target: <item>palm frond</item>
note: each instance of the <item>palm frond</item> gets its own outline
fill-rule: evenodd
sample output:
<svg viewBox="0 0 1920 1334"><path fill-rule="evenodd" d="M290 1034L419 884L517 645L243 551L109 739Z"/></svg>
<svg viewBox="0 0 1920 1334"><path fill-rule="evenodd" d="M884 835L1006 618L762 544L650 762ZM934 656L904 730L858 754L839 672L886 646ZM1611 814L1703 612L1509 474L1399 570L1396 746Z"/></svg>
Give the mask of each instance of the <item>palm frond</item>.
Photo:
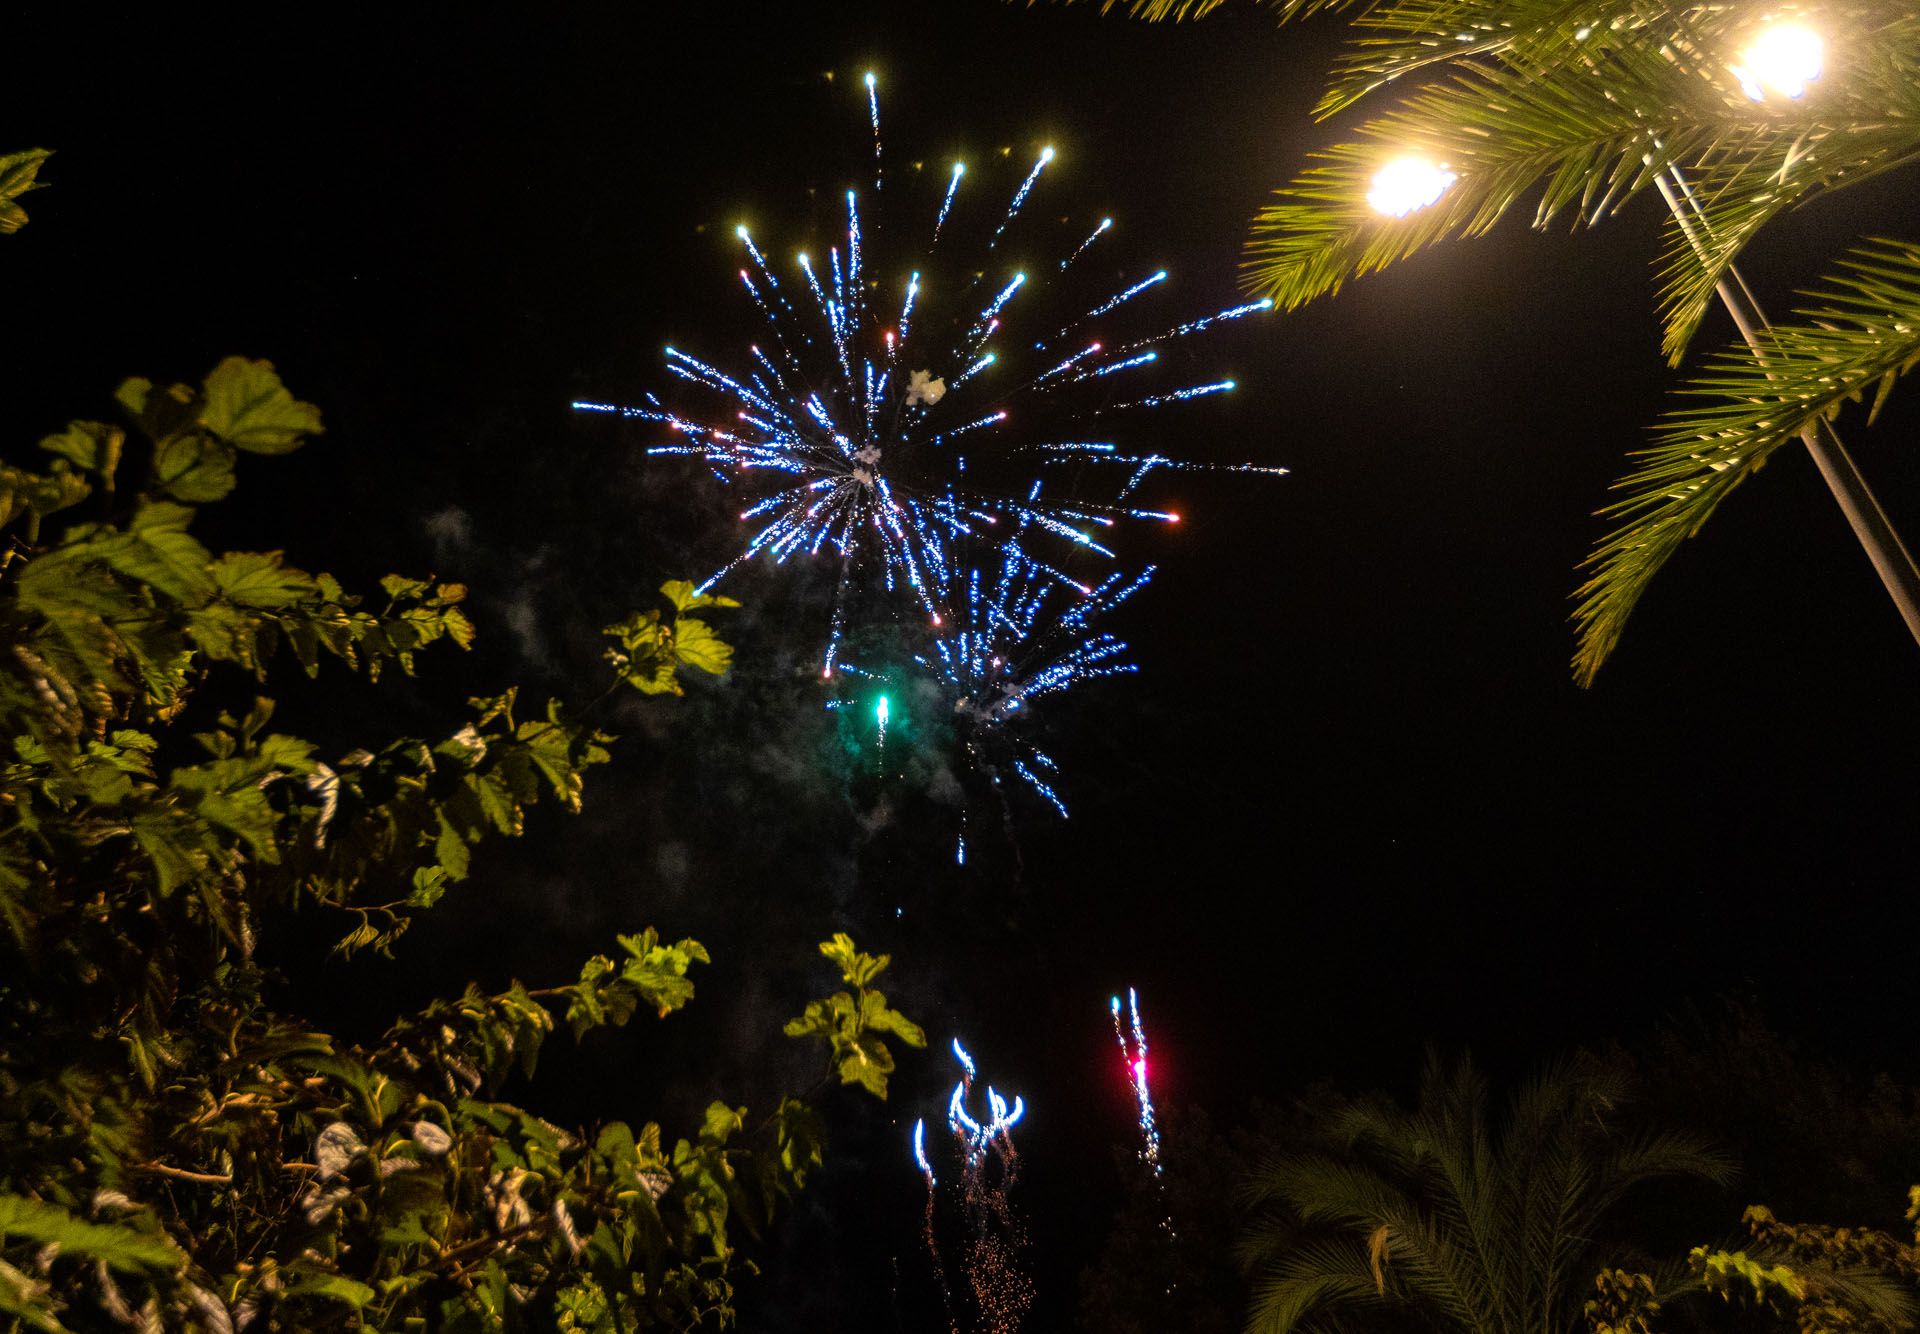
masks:
<svg viewBox="0 0 1920 1334"><path fill-rule="evenodd" d="M1320 1241L1305 1244L1289 1252L1254 1288L1248 1327L1249 1334L1291 1334L1303 1321L1330 1308L1380 1301L1365 1246L1343 1241Z"/></svg>
<svg viewBox="0 0 1920 1334"><path fill-rule="evenodd" d="M1666 326L1665 349L1671 363L1678 366L1714 299L1716 286L1752 238L1778 215L1819 193L1851 185L1920 158L1920 16L1911 16L1849 45L1843 81L1801 110L1790 113L1771 132L1715 142L1687 163L1686 208L1671 222L1662 276L1661 306Z"/></svg>
<svg viewBox="0 0 1920 1334"><path fill-rule="evenodd" d="M1328 1226L1347 1236L1364 1240L1385 1226L1389 1251L1399 1280L1467 1325L1475 1324L1493 1306L1494 1294L1475 1246L1447 1221L1429 1215L1405 1184L1382 1175L1364 1162L1345 1161L1324 1155L1307 1155L1271 1164L1263 1171L1264 1184L1275 1198L1283 1199L1303 1224Z"/></svg>
<svg viewBox="0 0 1920 1334"><path fill-rule="evenodd" d="M1321 163L1306 170L1255 217L1244 269L1248 288L1288 309L1336 291L1348 280L1386 267L1445 239L1479 236L1532 198L1532 226L1543 227L1566 213L1582 224L1595 223L1656 182L1661 172L1678 163L1733 161L1769 149L1783 155L1813 127L1812 119L1770 114L1730 97L1727 88L1692 75L1664 55L1627 44L1601 45L1580 66L1544 70L1481 62L1410 96L1391 111L1360 126L1356 139L1316 153ZM1380 216L1366 200L1372 176L1385 162L1417 154L1455 174L1456 181L1435 203L1399 218Z"/></svg>
<svg viewBox="0 0 1920 1334"><path fill-rule="evenodd" d="M1871 1317L1880 1328L1895 1330L1920 1328L1920 1307L1910 1282L1882 1271L1863 1267L1823 1269L1818 1276L1827 1295Z"/></svg>
<svg viewBox="0 0 1920 1334"><path fill-rule="evenodd" d="M1920 16L1904 15L1850 41L1838 55L1846 77L1802 101L1763 105L1747 99L1724 54L1734 39L1727 16L1703 24L1695 11L1663 11L1659 29L1621 0L1600 0L1627 17L1603 30L1568 26L1591 11L1572 1L1400 0L1355 20L1359 25L1408 24L1382 60L1362 41L1338 95L1351 101L1381 81L1434 64L1452 71L1360 127L1357 139L1329 148L1254 219L1245 266L1248 287L1288 308L1336 291L1348 280L1388 266L1446 238L1478 236L1531 198L1536 228L1567 212L1580 224L1595 223L1674 169L1690 175L1697 214L1671 227L1662 280L1667 352L1677 363L1713 300L1716 285L1753 236L1784 209L1920 157ZM1401 218L1380 217L1367 202L1369 182L1382 163L1413 153L1454 172L1455 183L1437 202ZM1439 25L1448 16L1474 25L1448 35Z"/></svg>
<svg viewBox="0 0 1920 1334"><path fill-rule="evenodd" d="M1680 391L1706 402L1671 413L1637 469L1615 486L1628 495L1602 512L1626 521L1603 538L1587 563L1595 572L1577 591L1575 676L1587 685L1617 645L1627 621L1652 578L1687 538L1697 533L1726 495L1765 464L1777 449L1833 418L1846 404L1873 392L1876 413L1896 380L1920 363L1920 245L1881 240L1853 251L1801 321L1761 331L1758 352L1739 345L1712 358L1704 372Z"/></svg>
<svg viewBox="0 0 1920 1334"><path fill-rule="evenodd" d="M1096 0L1103 15L1120 10L1128 17L1146 22L1177 22L1202 19L1227 4L1229 0ZM1365 0L1253 0L1276 11L1281 23L1321 13L1349 8ZM1053 0L1060 4L1075 4L1080 0ZM1027 0L1030 7L1043 0Z"/></svg>
<svg viewBox="0 0 1920 1334"><path fill-rule="evenodd" d="M1336 114L1390 83L1438 67L1495 58L1515 68L1549 68L1575 57L1597 31L1607 37L1636 32L1651 22L1671 21L1684 11L1665 4L1651 6L1644 0L1433 0L1386 0L1353 17L1352 26L1361 34L1335 62L1333 80L1313 113L1321 120Z"/></svg>

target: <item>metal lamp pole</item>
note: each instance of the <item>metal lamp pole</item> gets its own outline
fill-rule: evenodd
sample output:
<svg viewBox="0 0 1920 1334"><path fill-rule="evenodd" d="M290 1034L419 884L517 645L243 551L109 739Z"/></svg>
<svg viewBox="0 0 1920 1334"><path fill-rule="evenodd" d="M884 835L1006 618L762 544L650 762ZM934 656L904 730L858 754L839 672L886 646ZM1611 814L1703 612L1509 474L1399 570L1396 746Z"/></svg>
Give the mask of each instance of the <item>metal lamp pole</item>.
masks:
<svg viewBox="0 0 1920 1334"><path fill-rule="evenodd" d="M1920 644L1920 570L1830 423L1821 420L1803 429L1799 435L1917 644ZM1757 333L1768 325L1764 315L1737 269L1730 265L1715 289L1741 336L1763 367L1767 361ZM1694 252L1706 263L1706 252L1696 228L1705 228L1705 218L1677 166L1669 166L1656 176L1657 187Z"/></svg>

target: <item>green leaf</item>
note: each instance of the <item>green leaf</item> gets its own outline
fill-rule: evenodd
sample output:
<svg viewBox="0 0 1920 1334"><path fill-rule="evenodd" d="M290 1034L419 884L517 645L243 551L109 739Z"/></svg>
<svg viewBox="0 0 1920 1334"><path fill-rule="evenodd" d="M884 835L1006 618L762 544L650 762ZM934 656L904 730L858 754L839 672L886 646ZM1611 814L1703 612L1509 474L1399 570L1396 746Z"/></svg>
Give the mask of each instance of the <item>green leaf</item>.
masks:
<svg viewBox="0 0 1920 1334"><path fill-rule="evenodd" d="M231 552L223 554L208 567L208 572L222 596L242 606L269 610L280 609L317 594L317 586L308 573L283 564L283 553L277 552Z"/></svg>
<svg viewBox="0 0 1920 1334"><path fill-rule="evenodd" d="M224 499L233 489L236 483L234 447L204 432L186 431L167 436L156 444L153 462L155 490L178 500L191 503L206 503Z"/></svg>
<svg viewBox="0 0 1920 1334"><path fill-rule="evenodd" d="M727 1143L733 1135L744 1129L747 1111L745 1107L734 1108L716 1100L708 1106L699 1136L704 1145L721 1146Z"/></svg>
<svg viewBox="0 0 1920 1334"><path fill-rule="evenodd" d="M0 464L0 527L29 512L41 518L78 503L91 492L83 477L67 469L67 465L63 462L54 464L54 472L38 474Z"/></svg>
<svg viewBox="0 0 1920 1334"><path fill-rule="evenodd" d="M431 586L431 580L414 579L396 574L389 574L380 579L380 586L394 602L419 599L425 595Z"/></svg>
<svg viewBox="0 0 1920 1334"><path fill-rule="evenodd" d="M39 168L51 155L51 150L32 149L0 156L0 234L10 234L18 231L29 220L26 211L15 202L20 195L45 186L36 179Z"/></svg>
<svg viewBox="0 0 1920 1334"><path fill-rule="evenodd" d="M149 585L166 597L191 606L199 606L212 597L216 587L207 570L212 555L185 530L195 514L192 509L169 501L143 502L126 532L105 531L90 535L73 553L100 561L121 574Z"/></svg>
<svg viewBox="0 0 1920 1334"><path fill-rule="evenodd" d="M696 586L691 581L673 580L663 584L660 590L679 613L707 606L726 608L735 608L741 605L737 600L727 597L696 592Z"/></svg>
<svg viewBox="0 0 1920 1334"><path fill-rule="evenodd" d="M856 987L863 987L884 971L890 962L890 955L871 956L859 951L850 936L845 933L836 933L831 939L818 945L819 952L838 967L845 982Z"/></svg>
<svg viewBox="0 0 1920 1334"><path fill-rule="evenodd" d="M715 675L723 675L728 669L734 650L703 622L695 619L683 618L676 622L674 629L675 652L678 662Z"/></svg>
<svg viewBox="0 0 1920 1334"><path fill-rule="evenodd" d="M144 813L133 818L131 830L137 844L153 866L157 879L157 889L162 897L169 896L196 877L206 868L205 852L183 837L179 826L165 815Z"/></svg>
<svg viewBox="0 0 1920 1334"><path fill-rule="evenodd" d="M144 377L130 377L122 382L117 388L114 395L116 401L136 420L143 418L147 410L149 397L153 388L152 382Z"/></svg>
<svg viewBox="0 0 1920 1334"><path fill-rule="evenodd" d="M777 1153L781 1167L795 1189L803 1187L807 1174L824 1162L825 1124L818 1111L800 1099L786 1098L774 1120Z"/></svg>
<svg viewBox="0 0 1920 1334"><path fill-rule="evenodd" d="M125 437L119 428L107 424L85 421L71 421L65 431L42 439L39 448L67 459L77 467L100 475L110 480L120 460Z"/></svg>
<svg viewBox="0 0 1920 1334"><path fill-rule="evenodd" d="M437 814L438 832L435 842L435 856L448 878L455 881L464 880L468 874L471 856L467 839L452 824L444 811Z"/></svg>
<svg viewBox="0 0 1920 1334"><path fill-rule="evenodd" d="M297 1271L297 1276L291 1275L284 1294L285 1298L316 1297L349 1305L357 1310L373 1300L377 1294L370 1286L342 1275ZM422 1240L432 1240L421 1233Z"/></svg>
<svg viewBox="0 0 1920 1334"><path fill-rule="evenodd" d="M927 1043L923 1029L900 1012L889 1007L883 992L867 991L861 995L861 1020L866 1030L877 1033L891 1033L911 1047L924 1048Z"/></svg>
<svg viewBox="0 0 1920 1334"><path fill-rule="evenodd" d="M321 418L317 407L297 400L286 390L270 363L229 356L217 366L204 382L201 420L208 430L238 449L261 454L285 454L299 447L304 437L322 432Z"/></svg>
<svg viewBox="0 0 1920 1334"><path fill-rule="evenodd" d="M654 928L648 928L638 936L622 935L616 938L629 957L622 965L621 979L633 986L656 1007L661 1018L687 1004L694 996L694 985L685 976L692 963L710 963L708 952L698 940L686 938L672 945L660 945Z"/></svg>
<svg viewBox="0 0 1920 1334"><path fill-rule="evenodd" d="M77 1218L57 1205L0 1193L0 1236L24 1238L41 1245L57 1244L64 1253L99 1260L122 1272L174 1272L183 1267L188 1258L168 1239L124 1225L92 1223Z"/></svg>

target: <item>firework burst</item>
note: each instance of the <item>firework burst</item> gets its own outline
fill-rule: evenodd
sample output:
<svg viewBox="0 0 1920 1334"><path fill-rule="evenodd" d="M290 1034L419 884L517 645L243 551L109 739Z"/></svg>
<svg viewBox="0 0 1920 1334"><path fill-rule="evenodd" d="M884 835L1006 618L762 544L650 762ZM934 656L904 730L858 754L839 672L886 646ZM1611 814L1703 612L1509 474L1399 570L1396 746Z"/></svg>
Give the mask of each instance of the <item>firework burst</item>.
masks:
<svg viewBox="0 0 1920 1334"><path fill-rule="evenodd" d="M874 670L850 659L841 661L837 675L847 689L827 705L856 720L859 733L872 738L877 764L886 764L887 729L893 692L922 696L923 735L951 748L998 798L1004 820L1011 821L1010 791L1025 791L1066 818L1069 809L1059 786L1061 765L1039 742L1041 703L1093 680L1137 671L1124 641L1098 628L1098 622L1151 580L1152 567L1131 578L1112 572L1099 585L1063 587L1010 547L991 575L974 567L957 572L941 592L942 622L912 659L921 684L912 687L905 672ZM955 860L966 863L968 819L963 808Z"/></svg>
<svg viewBox="0 0 1920 1334"><path fill-rule="evenodd" d="M845 233L820 259L805 252L776 264L742 225L740 282L764 319L764 334L729 371L680 348L666 349L666 370L690 387L685 404L649 394L640 405L577 401L576 410L620 414L665 428L651 453L695 458L745 494L743 548L701 586L709 587L746 560L826 556L838 562L839 579L822 663L831 676L855 598L875 587L913 607L934 627L947 622L941 593L964 575L969 552L999 551L1039 577L1085 592L1089 585L1063 571L1068 562L1111 560L1111 532L1125 520L1176 523L1178 515L1135 502L1135 492L1152 472L1223 466L1128 449L1120 438L1129 417L1233 390L1233 379L1195 380L1167 374L1167 346L1271 307L1267 301L1241 303L1183 318L1152 313L1172 284L1165 268L1110 284L1082 283L1083 257L1115 231L1110 217L1073 238L1059 258L1024 264L1008 259L1019 223L1055 155L1044 147L1005 201L971 208L964 165L956 162L937 201L914 202L896 173L884 193L878 91L872 75L864 81L873 136L873 189L891 211L866 217L858 189L845 193ZM947 261L962 231L986 241L965 261ZM1281 473L1283 468L1225 464L1235 471Z"/></svg>

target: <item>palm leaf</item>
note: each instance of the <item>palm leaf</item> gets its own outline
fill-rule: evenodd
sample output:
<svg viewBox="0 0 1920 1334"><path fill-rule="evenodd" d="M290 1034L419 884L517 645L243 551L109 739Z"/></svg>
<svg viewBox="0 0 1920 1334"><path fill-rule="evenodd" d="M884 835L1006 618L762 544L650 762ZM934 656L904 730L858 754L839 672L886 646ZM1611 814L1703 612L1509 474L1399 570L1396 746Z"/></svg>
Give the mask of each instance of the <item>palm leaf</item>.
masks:
<svg viewBox="0 0 1920 1334"><path fill-rule="evenodd" d="M1148 22L1177 22L1204 18L1226 4L1229 0L1096 0L1103 15L1119 10L1128 17ZM1284 22L1321 13L1349 8L1365 0L1255 0L1277 11L1280 21ZM1054 0L1063 5L1075 4L1080 0ZM1029 8L1042 0L1028 0Z"/></svg>
<svg viewBox="0 0 1920 1334"><path fill-rule="evenodd" d="M1579 645L1573 662L1576 678L1587 684L1614 649L1635 606L1656 573L1736 486L1761 468L1776 450L1832 419L1846 404L1872 393L1876 412L1896 380L1920 363L1920 245L1881 240L1853 251L1801 321L1760 331L1758 352L1741 344L1721 353L1680 392L1704 402L1670 413L1638 468L1615 486L1628 495L1601 512L1625 521L1602 539L1587 563L1595 572L1576 592Z"/></svg>
<svg viewBox="0 0 1920 1334"><path fill-rule="evenodd" d="M1349 1242L1320 1241L1304 1245L1294 1250L1254 1287L1248 1326L1249 1334L1289 1334L1304 1321L1325 1310L1379 1299L1365 1246Z"/></svg>
<svg viewBox="0 0 1920 1334"><path fill-rule="evenodd" d="M1616 1254L1603 1241L1606 1218L1624 1193L1649 1178L1673 1173L1724 1177L1725 1162L1682 1136L1623 1137L1612 1123L1625 1088L1617 1075L1565 1066L1552 1068L1517 1092L1497 1129L1489 1118L1487 1083L1469 1061L1446 1063L1430 1056L1412 1112L1372 1099L1339 1107L1322 1126L1327 1149L1264 1161L1248 1194L1263 1203L1282 1205L1241 1241L1240 1256L1257 1280L1252 1329L1275 1334L1336 1319L1351 1308L1396 1307L1449 1329L1506 1334L1566 1331L1577 1319L1593 1273ZM1387 1261L1376 1287L1368 1246L1384 1229Z"/></svg>
<svg viewBox="0 0 1920 1334"><path fill-rule="evenodd" d="M1509 213L1531 201L1532 225L1539 228L1568 213L1580 224L1595 223L1653 184L1672 165L1731 162L1768 152L1784 157L1814 124L1809 118L1767 114L1731 97L1728 87L1698 77L1666 54L1623 42L1600 42L1581 63L1547 70L1498 62L1464 62L1459 73L1424 88L1358 129L1356 139L1330 148L1256 216L1246 253L1247 286L1288 309L1337 291L1346 281L1395 263L1445 239L1483 235ZM1371 178L1384 162L1408 154L1424 156L1458 177L1437 202L1400 218L1382 217L1366 201Z"/></svg>
<svg viewBox="0 0 1920 1334"><path fill-rule="evenodd" d="M1677 366L1714 300L1716 288L1747 244L1774 218L1819 193L1853 184L1920 158L1920 16L1910 16L1851 43L1841 55L1846 77L1808 104L1765 119L1761 132L1711 143L1688 166L1686 190L1693 208L1673 221L1663 264L1661 306L1666 325L1665 351Z"/></svg>

